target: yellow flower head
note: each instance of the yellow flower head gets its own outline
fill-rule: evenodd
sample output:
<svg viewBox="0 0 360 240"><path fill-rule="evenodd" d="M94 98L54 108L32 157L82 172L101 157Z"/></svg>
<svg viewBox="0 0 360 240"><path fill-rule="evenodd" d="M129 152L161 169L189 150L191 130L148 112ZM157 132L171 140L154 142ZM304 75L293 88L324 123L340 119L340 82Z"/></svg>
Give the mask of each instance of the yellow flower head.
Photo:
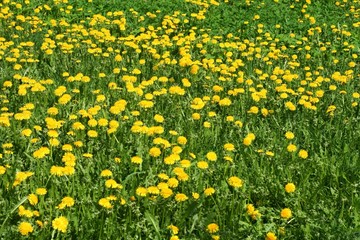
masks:
<svg viewBox="0 0 360 240"><path fill-rule="evenodd" d="M269 240L277 240L277 238L275 234L276 233L270 232L269 231L266 235L266 238L264 239Z"/></svg>
<svg viewBox="0 0 360 240"><path fill-rule="evenodd" d="M234 145L230 143L227 143L224 145L224 149L227 151L234 151L235 149Z"/></svg>
<svg viewBox="0 0 360 240"><path fill-rule="evenodd" d="M290 140L294 138L295 137L294 133L293 133L289 131L288 130L285 134L285 137Z"/></svg>
<svg viewBox="0 0 360 240"><path fill-rule="evenodd" d="M292 213L290 209L289 208L286 208L282 209L280 214L282 218L287 219L291 218L292 217Z"/></svg>
<svg viewBox="0 0 360 240"><path fill-rule="evenodd" d="M239 178L235 176L233 176L229 178L228 181L229 185L235 188L239 188L243 186L243 181Z"/></svg>
<svg viewBox="0 0 360 240"><path fill-rule="evenodd" d="M308 156L308 152L305 150L301 149L298 154L300 158L306 159Z"/></svg>
<svg viewBox="0 0 360 240"><path fill-rule="evenodd" d="M295 152L297 149L296 145L292 144L289 144L287 147L287 151L290 152Z"/></svg>
<svg viewBox="0 0 360 240"><path fill-rule="evenodd" d="M208 152L206 155L206 156L209 161L216 161L217 159L217 154L214 152Z"/></svg>
<svg viewBox="0 0 360 240"><path fill-rule="evenodd" d="M207 231L210 233L215 233L219 231L219 226L215 223L210 223L207 227Z"/></svg>
<svg viewBox="0 0 360 240"><path fill-rule="evenodd" d="M161 188L160 194L164 199L165 197L165 199L170 197L173 193L173 191L169 188Z"/></svg>
<svg viewBox="0 0 360 240"><path fill-rule="evenodd" d="M141 164L143 162L142 158L138 156L135 156L131 158L131 162L135 164Z"/></svg>
<svg viewBox="0 0 360 240"><path fill-rule="evenodd" d="M186 137L182 136L180 136L177 138L177 142L182 145L184 145L188 142L187 141Z"/></svg>
<svg viewBox="0 0 360 240"><path fill-rule="evenodd" d="M47 192L46 188L37 188L36 190L36 194L39 195L45 195Z"/></svg>
<svg viewBox="0 0 360 240"><path fill-rule="evenodd" d="M296 187L293 183L289 183L285 185L285 190L287 193L291 193L295 191Z"/></svg>
<svg viewBox="0 0 360 240"><path fill-rule="evenodd" d="M38 202L38 197L34 194L30 194L29 196L28 194L28 199L31 205L36 205Z"/></svg>
<svg viewBox="0 0 360 240"><path fill-rule="evenodd" d="M147 188L142 187L138 187L136 190L136 194L139 196L144 197L146 196L148 192Z"/></svg>
<svg viewBox="0 0 360 240"><path fill-rule="evenodd" d="M197 163L197 167L200 169L207 169L208 167L208 163L205 161L200 161Z"/></svg>
<svg viewBox="0 0 360 240"><path fill-rule="evenodd" d="M100 174L100 176L105 177L111 177L112 176L112 172L108 169L103 170Z"/></svg>
<svg viewBox="0 0 360 240"><path fill-rule="evenodd" d="M68 221L66 217L62 216L61 216L57 218L55 218L52 222L52 227L55 229L64 233L66 232L68 225Z"/></svg>
<svg viewBox="0 0 360 240"><path fill-rule="evenodd" d="M66 207L70 207L74 205L75 203L74 199L71 197L64 197L61 202L57 207L57 208L62 209L64 209Z"/></svg>
<svg viewBox="0 0 360 240"><path fill-rule="evenodd" d="M185 194L181 193L179 193L175 195L175 200L178 202L182 202L187 200L188 198Z"/></svg>
<svg viewBox="0 0 360 240"><path fill-rule="evenodd" d="M210 196L214 194L215 193L215 189L211 187L208 188L207 187L204 191L204 193L206 196Z"/></svg>
<svg viewBox="0 0 360 240"><path fill-rule="evenodd" d="M109 209L113 207L109 200L106 198L101 198L98 203L99 205L105 208Z"/></svg>
<svg viewBox="0 0 360 240"><path fill-rule="evenodd" d="M28 222L21 222L18 227L18 229L21 235L25 236L29 235L32 231L33 233L33 228L31 224Z"/></svg>

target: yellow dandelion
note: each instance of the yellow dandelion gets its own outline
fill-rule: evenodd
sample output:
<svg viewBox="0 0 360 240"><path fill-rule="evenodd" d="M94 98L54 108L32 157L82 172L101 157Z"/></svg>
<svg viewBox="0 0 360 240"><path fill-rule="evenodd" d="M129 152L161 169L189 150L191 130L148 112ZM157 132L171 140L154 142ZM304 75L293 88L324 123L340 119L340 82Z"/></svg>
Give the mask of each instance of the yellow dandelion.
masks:
<svg viewBox="0 0 360 240"><path fill-rule="evenodd" d="M135 156L131 158L131 162L135 164L141 164L143 162L142 158L138 156Z"/></svg>
<svg viewBox="0 0 360 240"><path fill-rule="evenodd" d="M243 181L239 178L235 176L233 176L229 178L228 181L229 185L235 188L239 188L243 186Z"/></svg>
<svg viewBox="0 0 360 240"><path fill-rule="evenodd" d="M287 183L285 186L285 190L288 194L289 193L295 192L296 188L295 184L291 183Z"/></svg>
<svg viewBox="0 0 360 240"><path fill-rule="evenodd" d="M276 233L270 232L269 231L266 235L266 238L264 239L269 240L277 240L277 238L275 234Z"/></svg>
<svg viewBox="0 0 360 240"><path fill-rule="evenodd" d="M36 192L37 195L45 195L47 192L46 188L37 188L35 192Z"/></svg>
<svg viewBox="0 0 360 240"><path fill-rule="evenodd" d="M288 131L285 133L285 137L290 140L294 138L295 137L294 133L290 132L292 131Z"/></svg>
<svg viewBox="0 0 360 240"><path fill-rule="evenodd" d="M290 152L295 152L297 149L296 145L292 144L289 144L287 147L287 151Z"/></svg>
<svg viewBox="0 0 360 240"><path fill-rule="evenodd" d="M171 188L176 188L178 186L179 182L176 178L169 178L167 182L168 186Z"/></svg>
<svg viewBox="0 0 360 240"><path fill-rule="evenodd" d="M106 198L101 198L98 203L99 205L105 208L109 209L113 207L109 200Z"/></svg>
<svg viewBox="0 0 360 240"><path fill-rule="evenodd" d="M182 202L187 200L188 198L185 194L181 193L179 193L175 195L175 200L178 202Z"/></svg>
<svg viewBox="0 0 360 240"><path fill-rule="evenodd" d="M66 207L71 207L75 204L75 200L71 197L67 197L69 196L65 197L64 197L61 202L57 207L57 208L62 209L64 209Z"/></svg>
<svg viewBox="0 0 360 240"><path fill-rule="evenodd" d="M170 230L172 233L173 234L175 235L178 234L179 230L179 228L174 225L172 225L172 224L168 226L167 229L171 229Z"/></svg>
<svg viewBox="0 0 360 240"><path fill-rule="evenodd" d="M207 187L204 191L204 193L206 196L210 196L214 194L215 193L215 189L211 187L208 188Z"/></svg>
<svg viewBox="0 0 360 240"><path fill-rule="evenodd" d="M207 231L210 233L215 233L219 231L219 226L215 223L210 223L207 227Z"/></svg>
<svg viewBox="0 0 360 240"><path fill-rule="evenodd" d="M155 186L151 186L147 188L147 192L150 194L152 194L156 195L160 194L160 191L158 187Z"/></svg>
<svg viewBox="0 0 360 240"><path fill-rule="evenodd" d="M149 151L149 155L153 157L157 157L161 155L161 151L160 148L154 147L152 147Z"/></svg>
<svg viewBox="0 0 360 240"><path fill-rule="evenodd" d="M227 151L234 151L235 149L234 145L230 143L227 143L224 145L224 149Z"/></svg>
<svg viewBox="0 0 360 240"><path fill-rule="evenodd" d="M139 196L144 197L147 195L148 191L146 188L142 187L138 187L136 190L136 194Z"/></svg>
<svg viewBox="0 0 360 240"><path fill-rule="evenodd" d="M197 167L200 169L207 169L208 167L208 163L205 161L201 161L197 162Z"/></svg>
<svg viewBox="0 0 360 240"><path fill-rule="evenodd" d="M172 197L173 191L169 188L161 188L160 194L164 199L165 197L165 199L170 197L171 195Z"/></svg>
<svg viewBox="0 0 360 240"><path fill-rule="evenodd" d="M282 209L280 214L282 218L287 219L291 218L292 217L292 213L290 209L289 208L286 208Z"/></svg>
<svg viewBox="0 0 360 240"><path fill-rule="evenodd" d="M111 177L112 176L112 172L108 169L103 170L100 174L100 176L105 177Z"/></svg>
<svg viewBox="0 0 360 240"><path fill-rule="evenodd" d="M31 205L36 205L38 202L38 197L34 194L29 194L28 196L28 200Z"/></svg>
<svg viewBox="0 0 360 240"><path fill-rule="evenodd" d="M68 225L68 221L66 217L62 216L61 216L57 218L55 218L52 222L52 227L55 229L64 233L66 232Z"/></svg>
<svg viewBox="0 0 360 240"><path fill-rule="evenodd" d="M208 152L206 155L206 156L209 161L216 161L217 159L217 154L214 152Z"/></svg>
<svg viewBox="0 0 360 240"><path fill-rule="evenodd" d="M298 154L300 158L305 159L308 157L308 152L306 150L302 149L301 149Z"/></svg>
<svg viewBox="0 0 360 240"><path fill-rule="evenodd" d="M31 224L28 222L21 222L18 227L18 229L21 235L26 236L33 232L33 228Z"/></svg>
<svg viewBox="0 0 360 240"><path fill-rule="evenodd" d="M108 188L116 189L114 188L122 189L122 185L118 183L113 179L108 179L107 181L106 179L105 186Z"/></svg>
<svg viewBox="0 0 360 240"><path fill-rule="evenodd" d="M186 137L182 136L179 136L177 139L178 144L183 145L184 145L188 142L187 141Z"/></svg>

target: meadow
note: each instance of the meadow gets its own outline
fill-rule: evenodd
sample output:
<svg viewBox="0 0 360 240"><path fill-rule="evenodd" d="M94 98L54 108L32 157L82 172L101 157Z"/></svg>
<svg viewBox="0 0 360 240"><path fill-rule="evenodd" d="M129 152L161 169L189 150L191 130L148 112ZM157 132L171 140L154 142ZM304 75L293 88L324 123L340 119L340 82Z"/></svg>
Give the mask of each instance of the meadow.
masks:
<svg viewBox="0 0 360 240"><path fill-rule="evenodd" d="M226 240L245 239L287 240L294 239L360 239L360 66L360 0L147 0L51 0L1 0L0 8L0 239L147 239L168 240L222 239Z"/></svg>

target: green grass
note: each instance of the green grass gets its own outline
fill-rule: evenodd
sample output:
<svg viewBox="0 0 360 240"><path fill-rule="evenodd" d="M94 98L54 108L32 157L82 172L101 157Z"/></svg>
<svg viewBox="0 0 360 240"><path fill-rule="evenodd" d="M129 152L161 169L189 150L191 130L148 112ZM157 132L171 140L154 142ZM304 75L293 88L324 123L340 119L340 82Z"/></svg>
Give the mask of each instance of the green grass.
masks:
<svg viewBox="0 0 360 240"><path fill-rule="evenodd" d="M42 1L2 1L0 19L0 238L9 239L219 239L283 239L355 239L360 237L360 178L358 172L360 165L359 70L360 40L359 19L360 1L216 1L167 1L163 0L107 1L53 1L46 4ZM239 177L243 183L239 188L230 185L229 177ZM63 167L67 164L74 173L53 171L55 166ZM285 186L293 182L297 188L291 193L285 192ZM65 216L69 224L58 227L55 220L60 221ZM195 98L201 98L204 105L196 108L193 104ZM206 157L209 152L215 152L218 160L212 161ZM27 179L19 179L19 172L31 172ZM62 206L65 197L71 197L75 202ZM280 216L285 207L291 210L291 216ZM226 143L234 144L235 151L225 150ZM290 152L287 148L290 143L296 145L296 152ZM131 161L134 156L142 157L140 165ZM255 135L249 146L245 144L251 132ZM161 151L159 157L151 153L155 146ZM213 188L215 193L208 196L203 190ZM67 94L72 98L62 103L63 94ZM108 180L115 180L121 187L112 186ZM294 138L286 139L286 132L293 132ZM179 135L187 138L185 144L178 140ZM309 155L301 158L300 150L305 150ZM187 198L180 202L178 194L185 194ZM293 111L288 108L289 101L297 108ZM146 197L140 194L142 187L147 189ZM143 107L144 99L154 106ZM38 188L45 188L47 193L43 196ZM248 211L250 203L258 212ZM163 116L164 122L157 120L156 114ZM97 136L92 138L90 130L96 131ZM220 228L211 230L211 222ZM48 148L41 157L41 147ZM63 93L58 90L60 86L67 88ZM92 125L90 119L95 119L98 125ZM162 177L159 173L166 174L170 181ZM103 169L112 171L107 177ZM76 129L80 122L85 129ZM206 161L208 168L200 168ZM177 179L178 185L171 185Z"/></svg>

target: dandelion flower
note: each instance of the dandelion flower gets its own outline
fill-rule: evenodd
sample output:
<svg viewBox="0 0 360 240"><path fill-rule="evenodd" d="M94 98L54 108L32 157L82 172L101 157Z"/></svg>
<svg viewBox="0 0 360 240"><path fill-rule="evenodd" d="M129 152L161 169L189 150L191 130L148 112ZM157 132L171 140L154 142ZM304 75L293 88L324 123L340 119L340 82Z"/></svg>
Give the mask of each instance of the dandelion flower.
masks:
<svg viewBox="0 0 360 240"><path fill-rule="evenodd" d="M21 136L22 135L26 137L29 137L31 135L32 131L29 129L25 129L21 132Z"/></svg>
<svg viewBox="0 0 360 240"><path fill-rule="evenodd" d="M188 142L187 141L186 137L182 136L180 136L177 138L177 142L182 145L184 145Z"/></svg>
<svg viewBox="0 0 360 240"><path fill-rule="evenodd" d="M168 180L169 178L169 176L168 175L164 173L160 173L159 175L158 173L158 177L163 180Z"/></svg>
<svg viewBox="0 0 360 240"><path fill-rule="evenodd" d="M235 188L239 188L243 186L243 181L239 178L235 176L233 176L229 178L228 181L229 185Z"/></svg>
<svg viewBox="0 0 360 240"><path fill-rule="evenodd" d="M52 222L52 227L55 229L64 233L66 232L68 225L68 221L66 217L62 216L61 216L57 218L55 218Z"/></svg>
<svg viewBox="0 0 360 240"><path fill-rule="evenodd" d="M210 161L216 161L217 160L217 156L215 152L208 152L206 155L207 159Z"/></svg>
<svg viewBox="0 0 360 240"><path fill-rule="evenodd" d="M109 209L113 207L109 200L105 198L101 198L98 203L99 205L105 208Z"/></svg>
<svg viewBox="0 0 360 240"><path fill-rule="evenodd" d="M296 145L292 144L289 144L287 147L287 151L290 152L295 152L297 149Z"/></svg>
<svg viewBox="0 0 360 240"><path fill-rule="evenodd" d="M200 169L207 169L208 167L208 163L205 161L200 161L197 163L197 167Z"/></svg>
<svg viewBox="0 0 360 240"><path fill-rule="evenodd" d="M40 148L33 153L33 157L36 158L40 159L45 157L46 155L50 154L50 149L46 147L42 147Z"/></svg>
<svg viewBox="0 0 360 240"><path fill-rule="evenodd" d="M200 196L199 193L194 192L193 191L192 196L195 200L199 199Z"/></svg>
<svg viewBox="0 0 360 240"><path fill-rule="evenodd" d="M74 199L71 197L67 197L69 196L65 197L64 197L61 202L57 207L57 208L62 209L64 209L66 207L70 207L74 205L75 203Z"/></svg>
<svg viewBox="0 0 360 240"><path fill-rule="evenodd" d="M234 145L230 143L227 143L224 145L224 149L227 151L234 151L235 149Z"/></svg>
<svg viewBox="0 0 360 240"><path fill-rule="evenodd" d="M154 186L151 186L147 188L148 193L156 195L160 194L160 191L158 187Z"/></svg>
<svg viewBox="0 0 360 240"><path fill-rule="evenodd" d="M92 138L96 138L98 135L98 133L94 130L89 130L87 133L88 136Z"/></svg>
<svg viewBox="0 0 360 240"><path fill-rule="evenodd" d="M173 191L169 188L161 188L160 194L164 199L165 197L165 199L170 197L171 195L172 197Z"/></svg>
<svg viewBox="0 0 360 240"><path fill-rule="evenodd" d="M285 185L285 190L287 193L291 193L295 191L296 189L296 188L295 184L291 183L289 183Z"/></svg>
<svg viewBox="0 0 360 240"><path fill-rule="evenodd" d="M142 158L138 156L135 156L131 158L131 162L135 164L141 164L143 162Z"/></svg>
<svg viewBox="0 0 360 240"><path fill-rule="evenodd" d="M291 218L292 217L292 213L290 209L289 208L286 208L282 209L280 214L282 218L287 219Z"/></svg>
<svg viewBox="0 0 360 240"><path fill-rule="evenodd" d="M161 151L160 149L156 147L152 147L149 151L150 156L155 157L157 157L161 155Z"/></svg>
<svg viewBox="0 0 360 240"><path fill-rule="evenodd" d="M111 177L112 176L112 172L108 169L104 169L100 174L101 177Z"/></svg>
<svg viewBox="0 0 360 240"><path fill-rule="evenodd" d="M248 111L248 113L257 114L259 112L259 108L255 106L254 106L250 107L250 109Z"/></svg>
<svg viewBox="0 0 360 240"><path fill-rule="evenodd" d="M173 232L171 233L175 235L178 234L179 230L177 226L176 228L176 226L171 224L171 226L170 224L167 228L171 230L169 231Z"/></svg>
<svg viewBox="0 0 360 240"><path fill-rule="evenodd" d="M285 134L285 137L290 140L294 138L295 137L294 133L293 133L289 131L288 130Z"/></svg>
<svg viewBox="0 0 360 240"><path fill-rule="evenodd" d="M38 226L42 228L44 224L43 223L42 221L38 220L35 221Z"/></svg>
<svg viewBox="0 0 360 240"><path fill-rule="evenodd" d="M285 104L286 108L290 110L291 111L295 111L296 110L296 106L291 102L286 102Z"/></svg>
<svg viewBox="0 0 360 240"><path fill-rule="evenodd" d="M219 227L216 223L212 223L207 226L207 231L210 233L215 233L219 231Z"/></svg>
<svg viewBox="0 0 360 240"><path fill-rule="evenodd" d="M197 120L199 120L201 117L202 116L198 113L193 113L192 115L192 119Z"/></svg>
<svg viewBox="0 0 360 240"><path fill-rule="evenodd" d="M250 146L252 142L252 139L248 137L245 137L243 141L243 144L246 146Z"/></svg>
<svg viewBox="0 0 360 240"><path fill-rule="evenodd" d="M204 193L206 196L210 196L214 194L215 193L215 189L211 187L210 188L206 188L204 191Z"/></svg>
<svg viewBox="0 0 360 240"><path fill-rule="evenodd" d="M146 188L142 187L138 187L136 190L136 194L139 196L144 197L146 196L148 192Z"/></svg>
<svg viewBox="0 0 360 240"><path fill-rule="evenodd" d="M38 202L38 197L34 194L30 194L29 196L28 194L28 199L31 205L36 205Z"/></svg>
<svg viewBox="0 0 360 240"><path fill-rule="evenodd" d="M177 187L179 183L177 179L175 178L171 178L169 179L168 179L167 183L170 188L176 188Z"/></svg>
<svg viewBox="0 0 360 240"><path fill-rule="evenodd" d="M266 235L266 236L265 240L277 240L277 238L275 234L276 233L270 232L269 231Z"/></svg>
<svg viewBox="0 0 360 240"><path fill-rule="evenodd" d="M0 175L1 175L5 174L6 170L6 167L2 166L0 166Z"/></svg>
<svg viewBox="0 0 360 240"><path fill-rule="evenodd" d="M181 160L180 163L181 167L185 168L189 168L191 166L191 162L189 160L185 159Z"/></svg>
<svg viewBox="0 0 360 240"><path fill-rule="evenodd" d="M39 195L45 195L47 192L46 188L37 188L36 190L36 194Z"/></svg>
<svg viewBox="0 0 360 240"><path fill-rule="evenodd" d="M21 235L25 236L29 235L29 233L33 232L33 228L31 224L28 222L21 222L18 227L18 229Z"/></svg>
<svg viewBox="0 0 360 240"><path fill-rule="evenodd" d="M187 200L188 198L185 194L181 193L179 193L175 195L175 200L178 202L182 202Z"/></svg>
<svg viewBox="0 0 360 240"><path fill-rule="evenodd" d="M163 123L164 121L164 117L158 114L157 113L154 117L154 120L159 123Z"/></svg>
<svg viewBox="0 0 360 240"><path fill-rule="evenodd" d="M308 152L305 150L301 149L298 154L300 158L305 159L308 157Z"/></svg>

